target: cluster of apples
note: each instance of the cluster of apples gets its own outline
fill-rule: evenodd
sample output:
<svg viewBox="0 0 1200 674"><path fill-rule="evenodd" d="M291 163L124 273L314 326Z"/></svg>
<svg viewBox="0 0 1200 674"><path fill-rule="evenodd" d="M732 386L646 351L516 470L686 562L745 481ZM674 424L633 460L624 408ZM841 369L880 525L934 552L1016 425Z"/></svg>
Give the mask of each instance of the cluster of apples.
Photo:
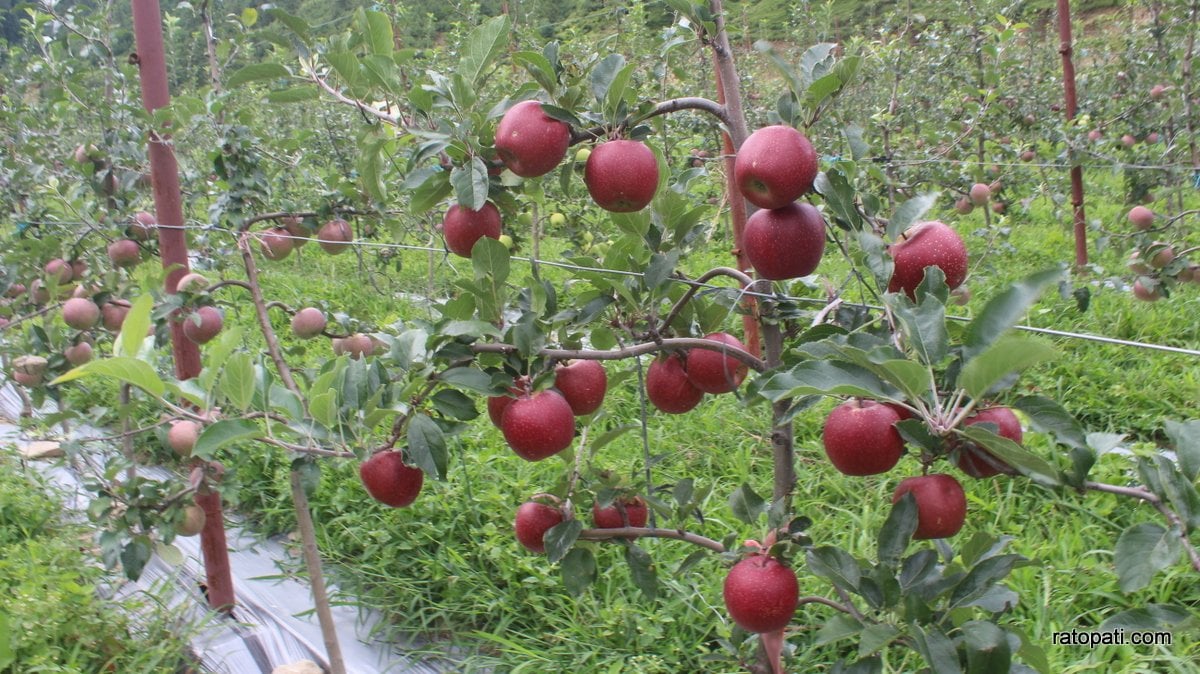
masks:
<svg viewBox="0 0 1200 674"><path fill-rule="evenodd" d="M545 553L545 533L568 518L560 501L555 497L548 495L536 495L518 507L514 516L513 529L517 541L529 551L540 554ZM598 497L593 503L591 511L593 527L600 529L614 529L628 527L645 527L648 521L648 506L641 497L634 495L619 495L606 505Z"/></svg>
<svg viewBox="0 0 1200 674"><path fill-rule="evenodd" d="M907 407L894 403L852 398L834 408L825 419L822 436L825 453L836 469L849 476L865 476L886 473L896 466L904 452L905 442L895 426L900 421L914 417ZM909 491L915 496L918 512L918 525L913 538L920 539L944 538L955 535L965 523L967 503L961 484L951 475L938 473L906 478L894 489L893 504ZM998 458L971 442L958 442L955 451L957 467L970 477L985 478L1012 470ZM1000 405L981 409L963 421L963 425L987 424L994 427L997 434L1019 444L1024 439L1020 422L1011 409Z"/></svg>
<svg viewBox="0 0 1200 674"><path fill-rule="evenodd" d="M706 394L724 394L736 390L744 380L747 373L747 365L728 354L718 350L692 348L685 352L674 352L663 354L651 363L646 372L645 386L647 399L656 409L669 414L683 414L695 408ZM726 346L746 351L744 344L734 336L723 332L716 332L703 337L719 346Z"/></svg>
<svg viewBox="0 0 1200 674"><path fill-rule="evenodd" d="M274 261L285 259L292 251L305 245L313 233L301 217L287 216L279 220L279 224L258 235L261 253L266 259ZM354 240L353 230L348 222L341 218L333 218L316 229L316 241L325 253L332 255L338 255L348 250Z"/></svg>
<svg viewBox="0 0 1200 674"><path fill-rule="evenodd" d="M1128 268L1138 276L1133 283L1132 290L1134 297L1142 301L1153 302L1164 298L1165 277L1171 277L1175 283L1200 283L1200 264L1196 264L1176 254L1175 248L1169 242L1155 241L1131 252L1127 261ZM1126 216L1129 223L1140 232L1148 232L1154 229L1157 216L1152 210L1144 206L1138 205L1130 209Z"/></svg>

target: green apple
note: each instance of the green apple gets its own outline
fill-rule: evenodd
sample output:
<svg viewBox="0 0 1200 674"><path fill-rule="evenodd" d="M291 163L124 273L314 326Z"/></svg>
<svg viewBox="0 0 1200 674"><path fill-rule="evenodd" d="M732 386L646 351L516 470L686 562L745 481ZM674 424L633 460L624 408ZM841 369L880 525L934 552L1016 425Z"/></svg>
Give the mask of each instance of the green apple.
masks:
<svg viewBox="0 0 1200 674"><path fill-rule="evenodd" d="M554 226L558 227L562 226L566 224L566 219L564 215L559 212L554 212L549 217L549 223Z"/></svg>
<svg viewBox="0 0 1200 674"><path fill-rule="evenodd" d="M512 237L506 234L502 234L498 237L498 241L508 249L512 250L513 245L513 241Z"/></svg>

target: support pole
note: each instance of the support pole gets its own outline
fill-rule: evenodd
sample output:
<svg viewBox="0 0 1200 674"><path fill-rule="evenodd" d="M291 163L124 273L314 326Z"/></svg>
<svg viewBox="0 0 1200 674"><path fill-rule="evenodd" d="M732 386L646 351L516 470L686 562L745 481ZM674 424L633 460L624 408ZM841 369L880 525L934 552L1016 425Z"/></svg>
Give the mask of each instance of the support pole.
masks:
<svg viewBox="0 0 1200 674"><path fill-rule="evenodd" d="M1057 6L1060 40L1060 53L1062 57L1065 100L1065 113L1068 124L1075 119L1077 107L1075 72L1072 58L1073 52L1070 7L1070 0L1057 0ZM1078 271L1088 264L1087 239L1082 168L1072 152L1072 166L1070 170L1072 201L1074 212L1075 267Z"/></svg>
<svg viewBox="0 0 1200 674"><path fill-rule="evenodd" d="M177 163L169 136L153 129L149 132L148 147L161 258L164 268L171 269L166 280L166 291L174 294L179 279L189 270L187 245ZM137 53L132 58L139 65L143 107L149 113L168 106L170 102L159 0L131 0ZM214 610L231 611L235 601L219 493L204 485L197 494L197 502L206 512L206 522L201 534L201 546L204 558L209 604ZM172 322L171 327L172 351L176 376L181 380L197 377L201 368L198 346L184 336L182 322Z"/></svg>

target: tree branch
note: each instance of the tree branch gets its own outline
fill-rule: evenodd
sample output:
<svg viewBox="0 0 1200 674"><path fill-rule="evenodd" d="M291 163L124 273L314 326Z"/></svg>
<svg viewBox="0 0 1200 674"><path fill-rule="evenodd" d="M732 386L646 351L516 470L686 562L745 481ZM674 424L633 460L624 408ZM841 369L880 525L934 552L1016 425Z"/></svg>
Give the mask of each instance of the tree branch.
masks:
<svg viewBox="0 0 1200 674"><path fill-rule="evenodd" d="M664 538L684 541L720 553L726 552L725 547L719 542L705 537L680 530L656 528L636 527L619 527L621 528L583 529L578 537L583 540L592 540L599 541L617 538Z"/></svg>
<svg viewBox="0 0 1200 674"><path fill-rule="evenodd" d="M595 350L541 349L537 355L558 360L619 360L652 353L682 349L698 348L716 351L740 361L757 372L764 372L768 368L762 360L743 350L723 343L701 338L670 338L655 342L647 342L624 348L609 350ZM517 347L509 344L499 343L472 344L472 350L477 353L492 353L505 354L518 352Z"/></svg>

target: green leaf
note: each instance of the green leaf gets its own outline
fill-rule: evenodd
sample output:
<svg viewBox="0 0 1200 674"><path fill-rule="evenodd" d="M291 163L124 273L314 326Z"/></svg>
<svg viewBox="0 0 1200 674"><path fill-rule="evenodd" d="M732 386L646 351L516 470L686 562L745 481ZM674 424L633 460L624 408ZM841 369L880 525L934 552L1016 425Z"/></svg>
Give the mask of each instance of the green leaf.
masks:
<svg viewBox="0 0 1200 674"><path fill-rule="evenodd" d="M740 520L749 524L753 524L766 512L768 505L765 500L761 497L747 484L743 484L730 495L729 504L734 515Z"/></svg>
<svg viewBox="0 0 1200 674"><path fill-rule="evenodd" d="M807 550L806 560L809 570L819 576L831 581L834 585L847 592L858 593L861 580L861 570L857 561L847 552L839 548L828 546L821 546Z"/></svg>
<svg viewBox="0 0 1200 674"><path fill-rule="evenodd" d="M1154 575L1178 560L1182 549L1178 531L1168 530L1156 524L1150 523L1142 523L1130 527L1123 532L1117 541L1114 552L1114 562L1118 576L1120 589L1126 593L1135 592L1147 586Z"/></svg>
<svg viewBox="0 0 1200 674"><path fill-rule="evenodd" d="M418 413L413 416L409 423L407 437L408 441L407 458L427 474L439 480L445 480L448 458L448 454L443 432L436 422L427 415Z"/></svg>
<svg viewBox="0 0 1200 674"><path fill-rule="evenodd" d="M1028 311L1048 286L1061 280L1065 274L1060 268L1035 273L1015 283L1002 293L989 300L977 317L969 324L965 341L967 360L985 349L1016 324Z"/></svg>
<svg viewBox="0 0 1200 674"><path fill-rule="evenodd" d="M553 94L557 88L557 76L554 66L543 53L534 51L522 51L511 54L511 58L514 63L522 67L531 75L541 88Z"/></svg>
<svg viewBox="0 0 1200 674"><path fill-rule="evenodd" d="M608 86L605 97L604 109L607 117L613 121L617 121L630 90L629 83L637 64L630 63L619 70Z"/></svg>
<svg viewBox="0 0 1200 674"><path fill-rule="evenodd" d="M870 398L899 399L899 392L863 367L848 363L818 360L803 362L791 370L774 375L762 388L760 393L771 402L807 395L840 395Z"/></svg>
<svg viewBox="0 0 1200 674"><path fill-rule="evenodd" d="M960 640L966 650L967 658L967 671L971 674L1009 674L1011 665L1012 655L1006 632L994 623L981 620L971 620L959 626Z"/></svg>
<svg viewBox="0 0 1200 674"><path fill-rule="evenodd" d="M894 240L906 229L920 220L936 202L941 192L932 192L913 197L897 207L887 226L886 233L888 238Z"/></svg>
<svg viewBox="0 0 1200 674"><path fill-rule="evenodd" d="M935 626L931 625L924 627L915 624L912 631L917 651L921 654L934 674L962 674L962 669L957 650L953 642L939 629Z"/></svg>
<svg viewBox="0 0 1200 674"><path fill-rule="evenodd" d="M580 520L572 518L564 521L554 526L544 534L543 539L545 544L548 561L555 563L563 559L573 547L583 529L583 525Z"/></svg>
<svg viewBox="0 0 1200 674"><path fill-rule="evenodd" d="M150 295L143 295L133 301L124 321L120 332L113 345L113 355L118 356L124 356L137 357L146 339L151 323L151 316L154 306L154 298Z"/></svg>
<svg viewBox="0 0 1200 674"><path fill-rule="evenodd" d="M127 578L132 581L136 581L140 576L146 564L150 560L153 550L150 539L146 536L136 536L121 549L120 560Z"/></svg>
<svg viewBox="0 0 1200 674"><path fill-rule="evenodd" d="M487 68L498 58L510 36L508 16L503 14L486 21L474 29L468 36L464 45L457 72L472 86L478 86Z"/></svg>
<svg viewBox="0 0 1200 674"><path fill-rule="evenodd" d="M1019 444L1007 438L998 435L980 425L970 425L958 431L1010 466L1036 483L1051 488L1059 486L1058 471L1048 462L1027 450Z"/></svg>
<svg viewBox="0 0 1200 674"><path fill-rule="evenodd" d="M268 103L285 103L307 102L319 99L320 95L320 91L314 86L298 86L270 91L267 95Z"/></svg>
<svg viewBox="0 0 1200 674"><path fill-rule="evenodd" d="M594 582L597 576L597 567L595 557L590 549L583 547L571 548L560 562L560 569L566 590L571 596L578 597Z"/></svg>
<svg viewBox="0 0 1200 674"><path fill-rule="evenodd" d="M949 339L946 327L944 303L930 292L922 297L919 305L914 306L904 295L892 295L889 303L900 323L901 330L909 346L915 351L921 362L930 365L937 365L944 359L948 351Z"/></svg>
<svg viewBox="0 0 1200 674"><path fill-rule="evenodd" d="M50 382L52 386L77 379L87 375L95 375L111 377L141 389L154 396L162 396L165 391L165 384L155 371L152 366L144 361L129 357L115 357L106 359L90 361L63 374Z"/></svg>
<svg viewBox="0 0 1200 674"><path fill-rule="evenodd" d="M391 21L387 14L377 11L365 11L366 23L366 40L372 54L382 56L392 56L394 49L394 36Z"/></svg>
<svg viewBox="0 0 1200 674"><path fill-rule="evenodd" d="M227 88L234 88L250 82L267 79L286 78L291 76L290 71L281 64L268 62L248 65L243 67L228 78L226 84Z"/></svg>
<svg viewBox="0 0 1200 674"><path fill-rule="evenodd" d="M1041 432L1053 435L1058 442L1072 448L1087 448L1088 444L1082 425L1063 407L1057 401L1041 396L1025 396L1016 400L1013 406L1027 415L1033 428Z"/></svg>
<svg viewBox="0 0 1200 674"><path fill-rule="evenodd" d="M887 623L875 623L867 626L861 633L858 652L858 658L864 658L877 652L890 643L901 634L899 628Z"/></svg>
<svg viewBox="0 0 1200 674"><path fill-rule="evenodd" d="M479 416L479 412L475 407L473 399L454 389L442 389L433 394L430 400L436 410L443 415L457 420L468 421Z"/></svg>
<svg viewBox="0 0 1200 674"><path fill-rule="evenodd" d="M457 202L460 206L475 211L481 210L487 202L489 187L487 168L480 157L474 155L466 165L454 167L451 172L450 181L454 188Z"/></svg>
<svg viewBox="0 0 1200 674"><path fill-rule="evenodd" d="M488 374L472 366L462 366L449 369L439 374L437 379L445 383L481 393L492 394L492 380Z"/></svg>
<svg viewBox="0 0 1200 674"><path fill-rule="evenodd" d="M329 389L311 396L309 403L309 413L316 422L327 428L333 428L337 426L339 407L336 390Z"/></svg>
<svg viewBox="0 0 1200 674"><path fill-rule="evenodd" d="M155 553L166 563L174 567L179 567L184 563L185 559L181 550L173 544L164 543L161 541L155 541Z"/></svg>
<svg viewBox="0 0 1200 674"><path fill-rule="evenodd" d="M230 402L239 410L245 412L251 404L255 390L255 381L253 360L249 353L239 352L232 355L226 362L222 369L219 387L221 391Z"/></svg>
<svg viewBox="0 0 1200 674"><path fill-rule="evenodd" d="M647 288L652 291L659 289L669 280L679 260L681 252L678 248L665 253L654 253L644 275L645 284Z"/></svg>
<svg viewBox="0 0 1200 674"><path fill-rule="evenodd" d="M321 471L321 462L310 456L305 457L298 457L292 463L292 468L298 475L301 488L307 497L311 499L319 488Z"/></svg>
<svg viewBox="0 0 1200 674"><path fill-rule="evenodd" d="M625 66L625 57L619 53L612 53L607 56L594 68L589 77L590 90L598 104L604 105L609 88Z"/></svg>
<svg viewBox="0 0 1200 674"><path fill-rule="evenodd" d="M657 594L658 586L656 567L650 555L642 548L635 543L631 542L626 545L625 554L626 561L629 566L634 583L646 598L653 600Z"/></svg>
<svg viewBox="0 0 1200 674"><path fill-rule="evenodd" d="M508 249L498 241L489 237L481 237L472 248L472 261L476 278L481 280L487 279L497 286L501 285L507 280L510 270L510 255Z"/></svg>
<svg viewBox="0 0 1200 674"><path fill-rule="evenodd" d="M814 643L819 646L856 636L861 633L864 627L858 620L851 616L843 614L837 614L823 625L817 632Z"/></svg>
<svg viewBox="0 0 1200 674"><path fill-rule="evenodd" d="M12 632L10 620L5 612L0 611L0 669L5 669L11 666L15 659L12 646L15 640Z"/></svg>
<svg viewBox="0 0 1200 674"><path fill-rule="evenodd" d="M211 460L218 450L235 443L264 436L264 432L257 424L250 421L239 419L228 419L219 421L205 426L200 435L193 450L193 455L204 460Z"/></svg>
<svg viewBox="0 0 1200 674"><path fill-rule="evenodd" d="M244 27L248 28L254 26L258 20L258 11L250 6L242 10L240 19Z"/></svg>
<svg viewBox="0 0 1200 674"><path fill-rule="evenodd" d="M1170 440L1175 450L1181 472L1188 481L1195 481L1198 473L1200 473L1200 420L1181 422L1166 420L1165 425L1165 433Z"/></svg>
<svg viewBox="0 0 1200 674"><path fill-rule="evenodd" d="M1192 619L1194 611L1184 607L1161 604L1151 604L1143 607L1127 610L1110 617L1097 627L1098 631L1124 630L1129 631L1148 631L1169 628Z"/></svg>
<svg viewBox="0 0 1200 674"><path fill-rule="evenodd" d="M834 62L834 51L838 45L834 43L818 43L808 48L801 57L798 66L800 79L799 84L801 89L807 89L817 80L827 75Z"/></svg>
<svg viewBox="0 0 1200 674"><path fill-rule="evenodd" d="M1007 576L1017 564L1027 561L1021 555L1013 554L1006 554L986 558L982 560L969 570L965 577L955 586L950 598L950 604L952 608L966 605L984 595L998 582Z"/></svg>
<svg viewBox="0 0 1200 674"><path fill-rule="evenodd" d="M307 22L299 17L292 15L281 9L275 8L267 10L267 15L283 24L293 32L303 42L308 43L310 28Z"/></svg>
<svg viewBox="0 0 1200 674"><path fill-rule="evenodd" d="M450 182L450 173L443 170L433 172L411 192L409 208L409 212L414 215L422 215L433 209L441 201L451 194L453 187Z"/></svg>
<svg viewBox="0 0 1200 674"><path fill-rule="evenodd" d="M593 439L590 443L592 451L596 451L610 444L621 436L632 430L641 428L640 424L635 424L631 423L618 426L607 431Z"/></svg>
<svg viewBox="0 0 1200 674"><path fill-rule="evenodd" d="M910 493L906 493L892 508L878 535L878 559L880 564L895 565L900 559L907 547L916 528L918 523L915 497Z"/></svg>
<svg viewBox="0 0 1200 674"><path fill-rule="evenodd" d="M1057 352L1054 348L1039 340L1026 336L1013 334L1001 338L991 343L985 350L978 352L965 363L958 378L958 386L965 389L972 399L981 400L995 386L1009 375L1017 373L1033 365L1056 356Z"/></svg>

